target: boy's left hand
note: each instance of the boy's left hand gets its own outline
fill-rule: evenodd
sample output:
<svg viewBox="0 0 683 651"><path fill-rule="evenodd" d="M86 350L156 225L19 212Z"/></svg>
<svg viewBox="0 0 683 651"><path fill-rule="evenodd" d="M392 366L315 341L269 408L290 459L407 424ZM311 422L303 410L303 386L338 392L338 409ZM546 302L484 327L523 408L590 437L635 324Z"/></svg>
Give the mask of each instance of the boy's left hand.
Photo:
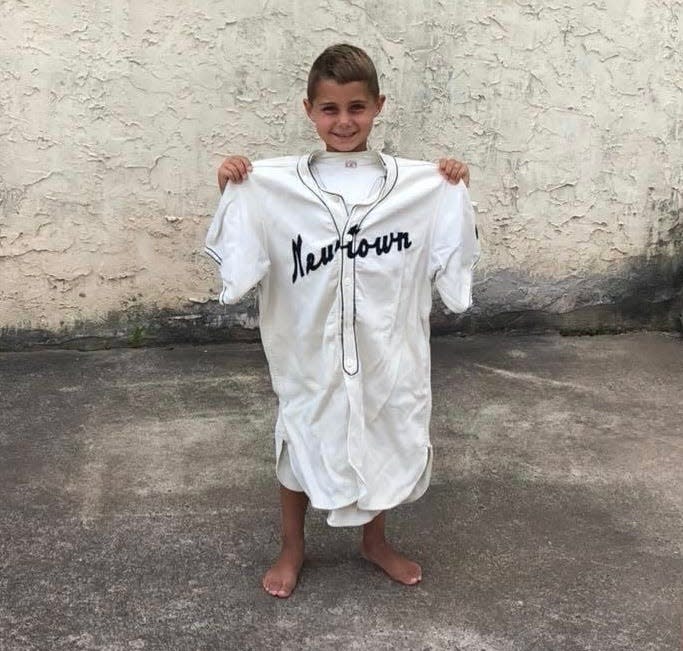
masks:
<svg viewBox="0 0 683 651"><path fill-rule="evenodd" d="M469 187L470 179L470 173L467 164L463 163L451 158L449 159L443 158L438 161L438 168L443 177L452 184L457 184L461 179L467 187Z"/></svg>

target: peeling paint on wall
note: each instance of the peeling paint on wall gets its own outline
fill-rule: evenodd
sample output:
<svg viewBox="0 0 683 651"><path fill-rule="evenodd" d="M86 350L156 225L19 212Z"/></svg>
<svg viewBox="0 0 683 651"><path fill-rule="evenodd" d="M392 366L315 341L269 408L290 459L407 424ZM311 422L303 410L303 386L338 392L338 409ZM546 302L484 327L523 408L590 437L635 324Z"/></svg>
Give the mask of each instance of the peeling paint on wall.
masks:
<svg viewBox="0 0 683 651"><path fill-rule="evenodd" d="M377 62L388 105L374 132L374 145L391 153L431 160L449 154L469 162L484 248L472 314L455 319L436 309L436 327L448 329L467 323L510 325L509 314L550 315L536 321L562 327L577 311L621 305L640 291L641 323L675 324L681 305L683 156L682 1L604 0L543 3L530 0L455 3L433 0L396 4L380 0L370 4L332 0L170 4L58 2L49 4L8 0L0 4L0 324L5 342L66 337L65 333L109 337L108 315L143 314L160 329L168 314L206 328L255 326L249 300L229 308L211 308L226 319L218 326L199 308L215 301L218 282L212 263L201 254L203 238L216 203L215 170L223 155L240 152L255 159L307 151L318 146L301 106L309 63L330 42L349 41L364 46ZM637 322L631 315L620 324L616 306L604 327Z"/></svg>

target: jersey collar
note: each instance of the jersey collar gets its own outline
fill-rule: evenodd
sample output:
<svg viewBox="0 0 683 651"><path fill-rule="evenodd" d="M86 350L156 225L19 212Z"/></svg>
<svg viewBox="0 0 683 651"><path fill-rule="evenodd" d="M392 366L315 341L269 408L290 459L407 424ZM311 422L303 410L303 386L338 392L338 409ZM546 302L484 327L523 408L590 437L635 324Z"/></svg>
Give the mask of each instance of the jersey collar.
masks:
<svg viewBox="0 0 683 651"><path fill-rule="evenodd" d="M298 159L297 168L299 179L317 198L329 210L339 234L349 226L349 217L334 199L335 195L325 192L318 184L311 170L313 160L317 152L302 156ZM379 152L374 152L385 169L385 177L383 185L375 200L371 203L364 205L353 221L358 222L363 220L366 215L392 191L396 183L398 172L398 168L396 160L393 156Z"/></svg>

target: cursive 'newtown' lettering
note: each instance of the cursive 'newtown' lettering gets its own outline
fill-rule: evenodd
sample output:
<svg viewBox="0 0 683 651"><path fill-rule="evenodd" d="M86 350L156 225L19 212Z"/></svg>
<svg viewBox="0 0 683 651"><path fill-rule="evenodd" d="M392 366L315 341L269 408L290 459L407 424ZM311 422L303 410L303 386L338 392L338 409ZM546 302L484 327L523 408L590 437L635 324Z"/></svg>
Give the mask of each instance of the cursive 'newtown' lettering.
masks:
<svg viewBox="0 0 683 651"><path fill-rule="evenodd" d="M411 247L412 243L408 232L399 231L378 236L372 241L365 238L356 239L356 232L348 232L354 236L352 240L346 243L342 244L339 239L321 248L318 256L312 252L306 253L305 258L302 252L302 238L300 234L292 242L293 268L292 283L296 282L297 278L303 277L332 261L339 250L350 259L358 257L364 258L371 252L378 256L387 254L395 248L398 252Z"/></svg>

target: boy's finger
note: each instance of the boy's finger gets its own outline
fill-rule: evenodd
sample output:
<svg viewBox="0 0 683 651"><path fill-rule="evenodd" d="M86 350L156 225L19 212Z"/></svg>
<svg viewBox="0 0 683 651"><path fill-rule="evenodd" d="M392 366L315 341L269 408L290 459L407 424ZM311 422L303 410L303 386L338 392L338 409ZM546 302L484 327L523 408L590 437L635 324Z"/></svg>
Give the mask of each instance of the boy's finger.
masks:
<svg viewBox="0 0 683 651"><path fill-rule="evenodd" d="M449 170L452 161L449 159L444 159L443 161L443 165L441 166L441 170L443 174L447 179L450 173Z"/></svg>
<svg viewBox="0 0 683 651"><path fill-rule="evenodd" d="M218 180L219 188L221 192L221 194L224 190L228 180L228 178L224 171L222 167L218 170Z"/></svg>
<svg viewBox="0 0 683 651"><path fill-rule="evenodd" d="M449 160L447 159L440 159L439 162L438 167L439 171L443 177L447 180L451 180L449 178L448 168Z"/></svg>
<svg viewBox="0 0 683 651"><path fill-rule="evenodd" d="M456 167L454 181L456 184L462 181L467 185L469 185L469 170L466 164L458 162Z"/></svg>
<svg viewBox="0 0 683 651"><path fill-rule="evenodd" d="M244 159L241 157L235 161L235 167L238 172L240 176L240 180L247 177L248 171L248 166Z"/></svg>
<svg viewBox="0 0 683 651"><path fill-rule="evenodd" d="M456 161L451 159L448 162L445 169L447 176L449 182L453 184L457 183L456 178Z"/></svg>
<svg viewBox="0 0 683 651"><path fill-rule="evenodd" d="M235 164L239 169L243 178L247 178L248 173L252 171L252 167L251 163L247 157L241 156L237 156L233 158Z"/></svg>
<svg viewBox="0 0 683 651"><path fill-rule="evenodd" d="M238 157L244 162L248 170L251 171L252 166L250 161L248 157L242 156Z"/></svg>
<svg viewBox="0 0 683 651"><path fill-rule="evenodd" d="M240 183L242 179L241 171L237 169L234 162L231 162L226 168L226 172L230 181L234 183Z"/></svg>
<svg viewBox="0 0 683 651"><path fill-rule="evenodd" d="M238 182L243 181L247 175L247 171L246 167L241 160L236 163L235 168L235 172L238 177Z"/></svg>

